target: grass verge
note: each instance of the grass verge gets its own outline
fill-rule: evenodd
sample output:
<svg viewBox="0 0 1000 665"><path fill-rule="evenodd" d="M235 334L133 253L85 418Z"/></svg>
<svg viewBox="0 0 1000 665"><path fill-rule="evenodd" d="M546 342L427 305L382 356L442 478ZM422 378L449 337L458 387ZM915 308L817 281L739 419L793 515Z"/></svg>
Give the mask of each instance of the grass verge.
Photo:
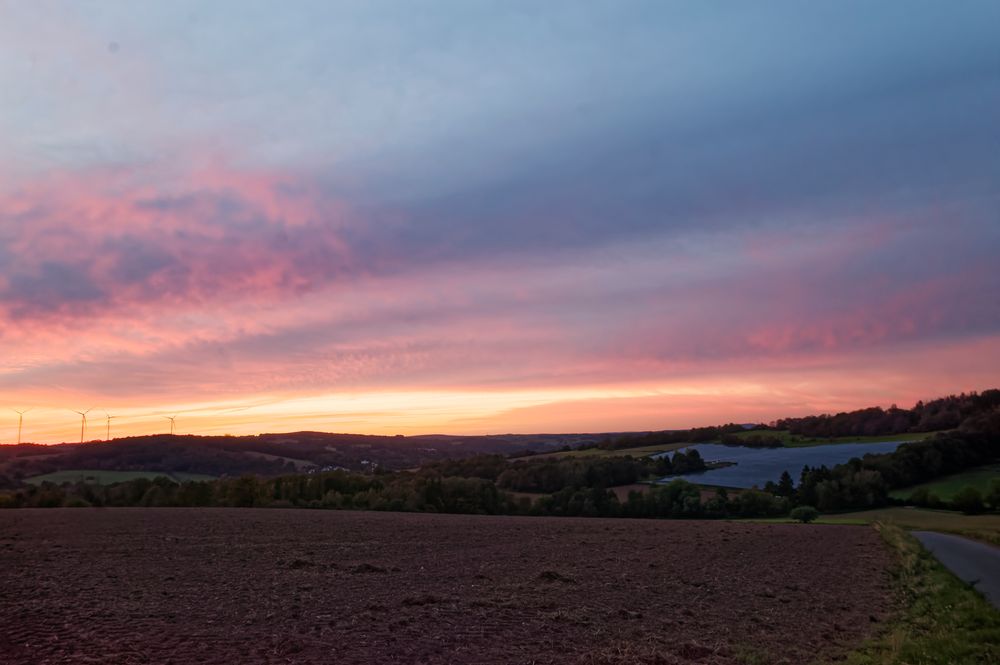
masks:
<svg viewBox="0 0 1000 665"><path fill-rule="evenodd" d="M886 627L879 636L870 640L858 650L848 655L845 661L848 665L943 665L1000 663L1000 613L972 588L952 575L911 536L899 527L880 523L876 527L884 540L897 556L898 564L893 573L893 583L904 608Z"/></svg>

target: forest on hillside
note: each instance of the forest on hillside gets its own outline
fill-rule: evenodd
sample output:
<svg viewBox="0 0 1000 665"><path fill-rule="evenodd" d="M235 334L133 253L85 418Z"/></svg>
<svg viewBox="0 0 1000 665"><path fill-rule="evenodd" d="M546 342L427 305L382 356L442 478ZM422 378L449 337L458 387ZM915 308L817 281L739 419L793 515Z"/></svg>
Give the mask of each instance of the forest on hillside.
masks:
<svg viewBox="0 0 1000 665"><path fill-rule="evenodd" d="M707 493L684 479L629 492L623 500L610 488L706 468L697 451L677 451L670 457L572 457L533 459L486 455L432 462L411 471L352 472L347 470L266 477L251 475L207 481L176 483L166 479L139 479L108 486L80 483L59 486L49 483L0 492L0 507L113 506L198 506L291 507L533 515L693 518L771 516L792 514L797 508L827 512L873 508L892 503L889 491L1000 460L1000 404L973 409L955 428L919 441L903 444L891 454L867 455L833 467L803 468L796 480L789 471L763 487L731 493L722 488ZM957 508L969 513L1000 509L999 481L984 495L965 495Z"/></svg>
<svg viewBox="0 0 1000 665"><path fill-rule="evenodd" d="M812 439L830 439L842 437L860 437L915 433L938 432L958 428L962 422L977 415L986 414L1000 407L1000 389L951 395L926 402L920 401L910 410L893 405L886 409L876 406L845 412L798 417L782 418L767 424L750 425L733 423L680 430L627 434L615 437L607 437L599 441L581 446L617 450L646 446L691 443L722 442L727 444L760 447L781 447L784 441L779 435L783 432ZM749 431L753 435L736 437Z"/></svg>

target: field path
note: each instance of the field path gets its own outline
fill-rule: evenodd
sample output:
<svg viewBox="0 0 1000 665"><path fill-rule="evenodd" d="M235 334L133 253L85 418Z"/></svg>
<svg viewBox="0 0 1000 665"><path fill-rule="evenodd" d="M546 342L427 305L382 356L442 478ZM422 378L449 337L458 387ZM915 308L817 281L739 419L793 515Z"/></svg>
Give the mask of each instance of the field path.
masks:
<svg viewBox="0 0 1000 665"><path fill-rule="evenodd" d="M913 535L946 567L960 579L975 586L994 606L1000 608L1000 548L953 535L927 531L913 531Z"/></svg>

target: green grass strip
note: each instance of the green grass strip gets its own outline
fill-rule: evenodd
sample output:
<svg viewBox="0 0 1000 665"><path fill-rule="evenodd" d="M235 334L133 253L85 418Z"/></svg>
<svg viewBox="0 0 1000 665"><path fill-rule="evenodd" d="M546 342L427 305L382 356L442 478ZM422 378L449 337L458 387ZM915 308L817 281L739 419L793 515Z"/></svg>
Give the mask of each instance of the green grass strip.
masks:
<svg viewBox="0 0 1000 665"><path fill-rule="evenodd" d="M878 523L876 527L884 540L897 556L897 565L893 572L893 585L900 598L903 609L889 622L881 633L843 661L850 665L943 665L1000 663L1000 613L969 585L961 581L949 572L911 536L899 527Z"/></svg>

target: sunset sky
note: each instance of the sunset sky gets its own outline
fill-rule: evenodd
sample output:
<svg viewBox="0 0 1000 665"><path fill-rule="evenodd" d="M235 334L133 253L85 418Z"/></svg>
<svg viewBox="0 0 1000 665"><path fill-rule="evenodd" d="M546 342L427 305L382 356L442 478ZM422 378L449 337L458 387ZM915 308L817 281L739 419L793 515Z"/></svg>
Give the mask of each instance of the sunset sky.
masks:
<svg viewBox="0 0 1000 665"><path fill-rule="evenodd" d="M91 409L87 439L105 437L105 412L113 414L112 436L164 432L175 413L178 433L212 434L315 430L384 434L607 431L663 429L900 403L1000 385L1000 2L770 2L558 1L28 2L0 1L0 443L15 441L18 409L26 409L23 440L49 443L80 438L78 410Z"/></svg>

